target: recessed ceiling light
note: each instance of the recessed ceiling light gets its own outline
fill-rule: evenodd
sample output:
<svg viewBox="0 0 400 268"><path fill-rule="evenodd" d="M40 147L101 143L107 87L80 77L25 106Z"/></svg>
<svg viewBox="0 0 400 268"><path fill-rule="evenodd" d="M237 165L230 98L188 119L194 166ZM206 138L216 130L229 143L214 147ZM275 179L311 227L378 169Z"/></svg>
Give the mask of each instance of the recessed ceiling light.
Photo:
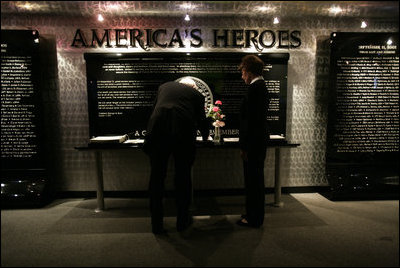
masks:
<svg viewBox="0 0 400 268"><path fill-rule="evenodd" d="M331 7L329 10L330 13L334 13L335 15L343 11L340 7L334 6L335 7Z"/></svg>
<svg viewBox="0 0 400 268"><path fill-rule="evenodd" d="M264 12L269 10L272 8L265 6L260 6L255 8L259 11L260 11Z"/></svg>
<svg viewBox="0 0 400 268"><path fill-rule="evenodd" d="M29 3L24 3L26 4L17 4L15 5L19 8L27 9L28 10L32 10L34 7L35 6Z"/></svg>
<svg viewBox="0 0 400 268"><path fill-rule="evenodd" d="M362 21L361 24L360 28L361 27L362 28L366 28L367 27L367 23L364 21Z"/></svg>
<svg viewBox="0 0 400 268"><path fill-rule="evenodd" d="M183 9L194 9L195 7L195 6L189 3L184 3L186 4L182 4L179 6Z"/></svg>
<svg viewBox="0 0 400 268"><path fill-rule="evenodd" d="M106 7L109 9L111 9L115 10L120 9L120 5L116 4L110 4Z"/></svg>

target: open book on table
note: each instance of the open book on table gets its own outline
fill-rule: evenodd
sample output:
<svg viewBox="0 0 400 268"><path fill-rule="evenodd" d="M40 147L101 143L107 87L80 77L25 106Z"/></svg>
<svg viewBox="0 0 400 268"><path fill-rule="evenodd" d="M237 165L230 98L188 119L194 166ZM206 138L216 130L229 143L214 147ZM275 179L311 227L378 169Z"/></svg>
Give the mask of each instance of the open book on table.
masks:
<svg viewBox="0 0 400 268"><path fill-rule="evenodd" d="M123 135L111 136L100 136L94 137L90 139L90 143L124 143L129 138L127 134Z"/></svg>

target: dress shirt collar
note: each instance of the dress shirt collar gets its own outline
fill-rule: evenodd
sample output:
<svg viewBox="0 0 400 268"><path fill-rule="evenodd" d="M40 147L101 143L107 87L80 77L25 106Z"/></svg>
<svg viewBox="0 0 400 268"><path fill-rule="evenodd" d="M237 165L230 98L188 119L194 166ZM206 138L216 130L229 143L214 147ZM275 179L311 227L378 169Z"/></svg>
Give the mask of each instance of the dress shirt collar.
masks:
<svg viewBox="0 0 400 268"><path fill-rule="evenodd" d="M257 81L260 80L264 80L263 77L264 76L259 76L255 78L249 83L252 84Z"/></svg>

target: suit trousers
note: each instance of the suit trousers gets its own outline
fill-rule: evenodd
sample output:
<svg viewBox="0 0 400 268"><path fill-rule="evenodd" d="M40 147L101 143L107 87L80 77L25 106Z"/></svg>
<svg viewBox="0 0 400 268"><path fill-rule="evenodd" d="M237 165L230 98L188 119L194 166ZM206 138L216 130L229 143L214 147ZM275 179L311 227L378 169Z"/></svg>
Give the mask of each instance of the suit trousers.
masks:
<svg viewBox="0 0 400 268"><path fill-rule="evenodd" d="M266 155L266 149L258 152L248 152L248 161L243 161L243 165L245 186L246 218L249 223L254 226L258 227L262 225L264 221L265 205L265 194L264 171L264 163Z"/></svg>
<svg viewBox="0 0 400 268"><path fill-rule="evenodd" d="M153 228L159 229L163 227L163 218L164 214L163 209L164 184L167 172L169 157L173 154L175 165L174 183L176 195L177 219L177 226L184 226L189 220L189 209L192 198L192 185L191 170L195 154L195 145L191 143L181 143L175 144L170 142L169 145L158 147L157 151L155 151L149 154L151 167L151 172L149 184L150 209L151 215L151 220Z"/></svg>

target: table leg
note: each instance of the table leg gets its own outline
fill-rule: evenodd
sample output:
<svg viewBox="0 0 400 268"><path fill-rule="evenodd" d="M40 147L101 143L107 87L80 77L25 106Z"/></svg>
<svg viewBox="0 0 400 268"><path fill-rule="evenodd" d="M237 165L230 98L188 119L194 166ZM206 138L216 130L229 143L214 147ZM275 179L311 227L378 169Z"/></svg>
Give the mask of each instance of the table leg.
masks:
<svg viewBox="0 0 400 268"><path fill-rule="evenodd" d="M102 155L102 153L100 150L96 150L96 159L97 179L97 209L95 209L95 212L100 212L105 210L104 199L104 194L103 175Z"/></svg>
<svg viewBox="0 0 400 268"><path fill-rule="evenodd" d="M275 149L275 182L274 189L275 187L274 205L275 207L279 207L283 206L283 202L281 202L281 189L280 170L280 160L281 162L280 155L280 148L278 147L276 148Z"/></svg>

